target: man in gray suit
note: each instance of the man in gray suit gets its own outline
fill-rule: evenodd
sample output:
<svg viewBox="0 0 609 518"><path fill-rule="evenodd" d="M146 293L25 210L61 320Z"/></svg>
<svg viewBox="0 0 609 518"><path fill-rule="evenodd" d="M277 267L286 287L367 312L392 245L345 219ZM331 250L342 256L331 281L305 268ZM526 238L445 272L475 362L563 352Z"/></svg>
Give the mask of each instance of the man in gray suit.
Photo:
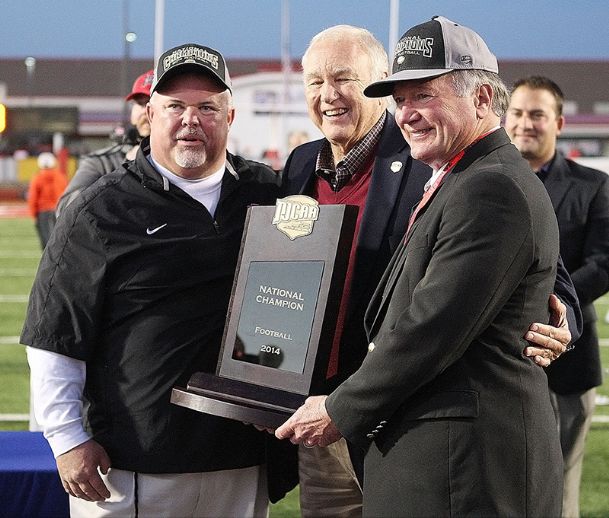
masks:
<svg viewBox="0 0 609 518"><path fill-rule="evenodd" d="M505 128L513 142L545 185L557 216L560 234L560 252L576 288L584 319L582 336L573 344L574 348L562 357L547 370L552 399L558 418L564 464L563 518L579 517L579 492L586 436L590 427L595 404L595 387L602 383L599 344L596 327L596 314L593 302L609 290L609 176L603 172L583 166L564 157L555 147L565 121L562 111L564 96L559 86L547 77L534 76L515 82L506 116Z"/></svg>
<svg viewBox="0 0 609 518"><path fill-rule="evenodd" d="M555 516L560 510L561 455L544 372L522 355L522 338L529 322L548 321L547 299L552 291L558 255L558 230L548 195L498 124L509 97L497 74L497 61L477 34L440 16L408 31L397 45L392 76L368 86L363 93L373 98L392 94L397 105L396 120L411 149L411 155L434 169L423 198L410 219L408 229L369 304L365 322L370 344L362 366L329 396L311 397L275 434L307 446L325 446L342 437L365 449L364 516L418 515L522 515Z"/></svg>

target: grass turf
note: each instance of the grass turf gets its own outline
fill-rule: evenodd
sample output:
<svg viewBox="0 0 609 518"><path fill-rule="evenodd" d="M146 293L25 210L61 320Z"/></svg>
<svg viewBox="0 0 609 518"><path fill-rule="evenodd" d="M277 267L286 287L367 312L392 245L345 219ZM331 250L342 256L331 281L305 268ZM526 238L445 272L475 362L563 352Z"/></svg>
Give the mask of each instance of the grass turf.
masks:
<svg viewBox="0 0 609 518"><path fill-rule="evenodd" d="M3 389L0 393L0 414L27 414L29 410L29 386L27 365L24 348L17 343L26 309L27 300L40 255L39 245L32 220L24 218L0 219L0 385ZM595 422L588 436L581 490L581 518L599 518L609 516L609 452L609 423ZM297 487L281 501L271 507L270 518L290 518L299 516L298 491ZM599 315L598 329L601 339L609 340L609 324L604 322L604 317L609 309L609 295L596 302ZM609 397L609 347L604 345L601 349L605 378L603 386L598 388L598 393ZM23 421L0 421L0 430L27 430L28 423ZM597 407L595 416L609 416L609 405Z"/></svg>

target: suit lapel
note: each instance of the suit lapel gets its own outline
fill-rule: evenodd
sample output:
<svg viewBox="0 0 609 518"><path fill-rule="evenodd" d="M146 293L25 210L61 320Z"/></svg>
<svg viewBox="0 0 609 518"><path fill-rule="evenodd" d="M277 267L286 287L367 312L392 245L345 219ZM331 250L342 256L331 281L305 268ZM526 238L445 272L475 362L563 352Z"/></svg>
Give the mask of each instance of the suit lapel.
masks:
<svg viewBox="0 0 609 518"><path fill-rule="evenodd" d="M558 213L558 210L567 193L572 187L573 182L568 174L569 170L565 160L560 154L557 154L552 165L544 184L549 195L555 212Z"/></svg>
<svg viewBox="0 0 609 518"><path fill-rule="evenodd" d="M460 172L468 168L477 160L481 157L485 156L495 149L511 143L504 129L500 128L486 136L469 147L459 162L455 165L454 169L447 174L442 183L433 194L424 208L420 211L407 236L407 240L416 229L417 225L421 218L429 208L440 191L448 189L456 180Z"/></svg>
<svg viewBox="0 0 609 518"><path fill-rule="evenodd" d="M366 314L367 330L369 330L369 336L373 336L375 323L382 321L381 315L384 313L384 309L391 297L391 294L396 283L402 272L408 253L407 243L410 236L416 231L423 214L427 211L441 191L445 192L451 189L451 185L457 180L451 171L446 177L442 183L436 190L425 207L419 214L412 226L408 234L399 246L378 287L374 294L370 305Z"/></svg>
<svg viewBox="0 0 609 518"><path fill-rule="evenodd" d="M379 250L389 220L399 194L404 175L410 165L410 157L409 148L402 136L396 128L392 115L388 113L379 144L372 171L371 181L358 239L358 246L371 250Z"/></svg>
<svg viewBox="0 0 609 518"><path fill-rule="evenodd" d="M510 143L505 130L501 129L494 132L472 146L455 167L445 178L443 182L433 195L425 207L419 214L411 228L408 237L412 235L417 229L423 216L430 208L441 191L448 197L452 187L458 178L458 174L469 167L479 158L486 155L495 149ZM366 312L365 320L366 330L370 339L374 336L376 324L382 322L384 311L397 280L402 272L407 255L408 247L401 243L384 274L373 296Z"/></svg>
<svg viewBox="0 0 609 518"><path fill-rule="evenodd" d="M386 236L387 227L398 199L405 174L413 174L408 172L411 166L411 160L408 146L396 126L391 114L387 114L387 119L385 123L377 149L376 157L373 166L367 200L362 218L357 242L358 256L364 251L367 255L378 252ZM348 309L348 315L352 313L361 301L367 298L366 294L370 289L370 276L375 264L372 260L356 260L350 298L351 302Z"/></svg>
<svg viewBox="0 0 609 518"><path fill-rule="evenodd" d="M323 143L323 139L322 139L315 142L311 151L307 154L305 159L300 163L292 163L289 170L298 172L290 179L291 184L289 190L289 194L304 194L309 195L312 191L312 184L315 180L316 176L315 174L317 158L320 149Z"/></svg>
<svg viewBox="0 0 609 518"><path fill-rule="evenodd" d="M364 321L367 334L369 339L373 336L376 323L383 320L380 316L383 312L385 306L390 299L390 295L395 282L403 268L407 254L406 247L402 242L393 256L376 288L366 311Z"/></svg>
<svg viewBox="0 0 609 518"><path fill-rule="evenodd" d="M409 231L405 237L406 243L412 234L416 229L422 217L432 204L434 200L443 189L446 190L450 189L450 185L456 180L456 175L457 171L450 171L446 176L443 181L440 185L431 196L424 208L420 210Z"/></svg>

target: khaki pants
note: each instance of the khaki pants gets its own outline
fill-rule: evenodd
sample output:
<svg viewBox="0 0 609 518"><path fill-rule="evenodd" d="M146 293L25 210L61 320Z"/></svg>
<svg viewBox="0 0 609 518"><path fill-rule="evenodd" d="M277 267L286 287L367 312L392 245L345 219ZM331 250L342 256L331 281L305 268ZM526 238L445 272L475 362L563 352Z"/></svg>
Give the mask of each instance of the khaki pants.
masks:
<svg viewBox="0 0 609 518"><path fill-rule="evenodd" d="M265 466L254 466L249 468L202 473L170 474L141 474L123 470L111 469L107 476L101 475L111 493L111 498L104 502L90 502L70 496L70 514L72 518L86 518L111 517L132 518L136 516L136 506L138 518L205 517L225 518L230 517L247 517L266 518L268 514L268 496Z"/></svg>
<svg viewBox="0 0 609 518"><path fill-rule="evenodd" d="M300 444L299 451L300 507L303 518L329 517L338 518L360 518L362 514L362 492L353 469L345 440L341 440L325 448L320 447L306 448Z"/></svg>
<svg viewBox="0 0 609 518"><path fill-rule="evenodd" d="M580 514L579 509L579 496L585 445L585 440L590 427L595 405L595 388L582 393L562 395L551 392L551 400L557 417L564 463L563 509L562 514L563 518L578 518Z"/></svg>

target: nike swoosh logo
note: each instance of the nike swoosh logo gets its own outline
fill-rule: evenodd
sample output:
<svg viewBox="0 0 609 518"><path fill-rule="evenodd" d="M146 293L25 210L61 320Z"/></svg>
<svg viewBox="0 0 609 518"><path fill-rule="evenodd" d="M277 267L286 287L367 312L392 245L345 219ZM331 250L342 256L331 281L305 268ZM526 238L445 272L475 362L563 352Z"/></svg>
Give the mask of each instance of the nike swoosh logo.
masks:
<svg viewBox="0 0 609 518"><path fill-rule="evenodd" d="M153 229L147 228L146 232L148 235L152 235L166 226L167 226L167 223L164 224L159 226Z"/></svg>

